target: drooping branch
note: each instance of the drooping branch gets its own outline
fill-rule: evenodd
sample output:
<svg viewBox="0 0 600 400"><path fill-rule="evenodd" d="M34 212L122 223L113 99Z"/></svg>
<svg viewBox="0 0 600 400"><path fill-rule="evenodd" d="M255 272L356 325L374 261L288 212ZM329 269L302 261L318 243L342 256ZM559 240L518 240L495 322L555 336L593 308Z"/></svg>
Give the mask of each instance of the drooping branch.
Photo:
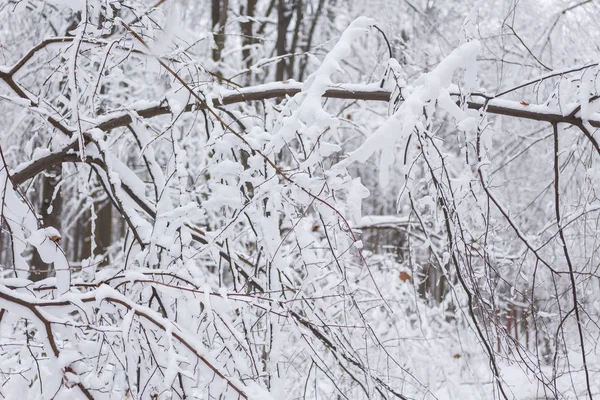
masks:
<svg viewBox="0 0 600 400"><path fill-rule="evenodd" d="M557 124L553 124L554 162L553 168L554 172L554 196L556 220L559 236L562 246L563 252L569 271L569 275L571 283L571 291L577 324L581 350L583 368L585 373L587 393L590 400L593 400L592 390L591 389L588 365L586 358L585 343L582 325L583 325L580 313L580 305L578 300L577 285L574 271L575 271L565 236L564 229L561 218L560 191L560 173L559 154L560 150L559 143L559 133Z"/></svg>
<svg viewBox="0 0 600 400"><path fill-rule="evenodd" d="M14 291L8 290L2 285L0 288L0 304L4 305L0 309L4 312L7 304L10 304L12 309L16 309L20 311L25 311L20 315L32 319L38 323L40 331L43 331L49 347L48 351L57 359L61 356L61 352L55 339L53 331L52 322L46 316L29 298L27 299L18 296ZM85 397L85 398L93 400L94 398L86 386L84 386L80 381L75 384Z"/></svg>
<svg viewBox="0 0 600 400"><path fill-rule="evenodd" d="M86 303L104 302L122 306L136 316L149 322L160 331L169 332L174 338L196 356L201 362L212 370L214 374L221 379L238 394L240 398L247 399L248 397L240 383L235 381L218 368L215 363L211 361L205 356L205 352L196 345L192 336L175 325L148 308L132 302L113 289L104 284L101 292L95 291L82 295L78 300L81 304ZM55 339L52 326L53 322L46 317L45 308L70 307L74 304L68 300L40 300L30 297L21 297L13 290L8 289L3 284L0 288L0 304L9 305L9 309L14 309L16 305L29 312L24 317L36 319L45 329L45 337L52 353L57 359L60 355L61 351ZM78 381L77 386L88 399L94 398L82 383Z"/></svg>

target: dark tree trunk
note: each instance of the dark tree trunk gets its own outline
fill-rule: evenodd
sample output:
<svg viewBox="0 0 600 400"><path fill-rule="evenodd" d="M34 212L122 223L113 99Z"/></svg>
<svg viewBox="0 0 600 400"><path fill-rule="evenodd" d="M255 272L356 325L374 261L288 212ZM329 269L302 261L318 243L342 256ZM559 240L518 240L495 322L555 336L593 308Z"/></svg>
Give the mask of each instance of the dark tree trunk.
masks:
<svg viewBox="0 0 600 400"><path fill-rule="evenodd" d="M278 22L277 31L276 52L277 56L283 56L287 54L287 32L291 19L291 13L288 6L290 4L285 0L278 0ZM286 59L282 59L278 61L276 68L276 74L275 79L282 82L285 78L286 66Z"/></svg>
<svg viewBox="0 0 600 400"><path fill-rule="evenodd" d="M289 61L287 65L287 74L288 78L295 78L294 72L295 60L295 54L297 50L303 21L304 13L304 7L303 0L296 0L295 6L296 8L296 20L293 34L292 38L292 42L289 50L290 56Z"/></svg>
<svg viewBox="0 0 600 400"><path fill-rule="evenodd" d="M106 252L108 248L111 244L113 223L112 225L112 205L109 200L96 204L96 211L97 217L94 235L96 242L96 254L100 255L104 254L104 256L100 263L99 267L107 265L108 259Z"/></svg>
<svg viewBox="0 0 600 400"><path fill-rule="evenodd" d="M91 236L91 214L89 211L85 211L77 223L76 229L76 233L74 236L74 251L70 252L73 254L75 260L83 260L89 258L91 255L91 246L90 242Z"/></svg>
<svg viewBox="0 0 600 400"><path fill-rule="evenodd" d="M42 188L40 211L39 215L42 220L43 227L55 227L60 233L61 227L62 198L59 193L52 202L53 194L61 178L62 172L62 165L59 164L48 169L47 174L42 176L42 180L41 184ZM32 256L29 279L33 281L38 281L44 279L50 275L51 266L43 262L38 254L37 250L34 250Z"/></svg>
<svg viewBox="0 0 600 400"><path fill-rule="evenodd" d="M215 46L212 53L213 61L218 62L221 58L221 54L225 44L225 26L227 22L228 0L212 0L212 27L214 35Z"/></svg>
<svg viewBox="0 0 600 400"><path fill-rule="evenodd" d="M41 218L43 227L55 227L60 233L61 231L62 198L59 192L53 202L52 199L56 188L62 177L62 165L58 164L48 169L45 175L43 173L40 184L41 188L41 203L39 209L39 217ZM50 276L52 266L48 265L42 261L37 251L34 248L31 259L29 279L33 281L38 281ZM64 36L70 36L71 31L77 28L82 19L81 11L73 14L71 21L64 31ZM64 95L67 99L76 94L68 93ZM66 79L59 84L62 86L66 85Z"/></svg>
<svg viewBox="0 0 600 400"><path fill-rule="evenodd" d="M251 46L256 43L256 39L254 35L253 24L252 17L254 19L257 0L247 0L246 8L241 7L240 14L247 16L249 20L241 23L241 30L243 35L242 40L243 45L242 52L242 59L247 69L251 67L253 62L252 55ZM252 83L252 74L249 72L247 82L248 85Z"/></svg>

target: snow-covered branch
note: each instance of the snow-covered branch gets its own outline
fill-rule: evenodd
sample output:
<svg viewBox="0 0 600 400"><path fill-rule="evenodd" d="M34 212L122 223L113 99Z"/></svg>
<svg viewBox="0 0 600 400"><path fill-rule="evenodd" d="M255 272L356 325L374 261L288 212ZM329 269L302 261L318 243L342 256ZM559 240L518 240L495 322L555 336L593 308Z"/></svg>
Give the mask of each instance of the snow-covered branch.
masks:
<svg viewBox="0 0 600 400"><path fill-rule="evenodd" d="M574 104L571 109L562 112L558 108L540 104L532 104L525 102L506 100L478 93L472 93L466 103L470 109L479 110L492 114L552 123L565 123L578 126L582 123L582 119L571 112L578 106ZM240 103L293 96L301 92L303 83L290 81L277 82L225 91L218 95L208 97L207 102L216 107ZM166 100L153 104L133 105L125 111L115 111L107 114L95 121L97 128L104 130L109 130L128 125L132 120L128 112L133 111L143 118L149 118L173 113ZM391 91L382 89L376 84L341 84L328 87L322 97L327 98L389 102L392 95ZM600 114L596 113L587 120L592 127L600 129ZM202 109L207 107L199 104L192 103L185 106L185 111L189 112ZM458 102L460 94L457 92L453 94Z"/></svg>

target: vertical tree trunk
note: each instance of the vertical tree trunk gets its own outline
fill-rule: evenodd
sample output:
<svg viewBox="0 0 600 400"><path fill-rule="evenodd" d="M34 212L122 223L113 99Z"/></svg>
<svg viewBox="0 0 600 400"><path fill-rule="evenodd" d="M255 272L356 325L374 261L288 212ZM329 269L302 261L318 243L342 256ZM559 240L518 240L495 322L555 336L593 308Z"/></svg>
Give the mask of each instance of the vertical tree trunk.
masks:
<svg viewBox="0 0 600 400"><path fill-rule="evenodd" d="M73 239L77 241L74 245L76 252L70 251L73 255L75 260L83 260L88 258L92 255L91 252L91 224L90 220L91 218L91 214L87 209L82 215L79 220L76 227L76 234Z"/></svg>
<svg viewBox="0 0 600 400"><path fill-rule="evenodd" d="M278 20L277 33L276 50L277 56L284 56L287 52L287 30L292 17L288 10L288 2L285 0L278 0ZM282 82L285 78L286 62L285 58L278 61L276 68L276 74L275 79Z"/></svg>
<svg viewBox="0 0 600 400"><path fill-rule="evenodd" d="M496 332L497 348L497 352L500 353L501 349L501 337L499 329L500 325L500 315L501 311L498 307L495 311L495 322L494 324Z"/></svg>
<svg viewBox="0 0 600 400"><path fill-rule="evenodd" d="M525 339L526 349L529 350L529 341L530 343L529 336L529 319L528 321L529 316L529 312L525 311L524 310L522 318L523 322L523 328L525 335Z"/></svg>
<svg viewBox="0 0 600 400"><path fill-rule="evenodd" d="M294 72L295 58L294 53L296 53L298 47L300 32L303 22L303 15L304 17L303 9L304 7L303 0L296 0L295 6L296 8L296 20L293 34L292 38L292 42L289 50L290 56L289 61L287 65L287 74L288 78L294 78Z"/></svg>
<svg viewBox="0 0 600 400"><path fill-rule="evenodd" d="M112 204L107 200L99 202L94 202L94 211L96 215L94 230L92 233L91 212L84 213L77 224L75 238L79 243L73 244L78 247L71 251L77 260L84 260L97 255L101 255L105 253L112 242L112 231L113 227L112 214ZM101 267L107 265L107 257L102 259L97 267ZM92 236L95 241L95 248L92 255Z"/></svg>
<svg viewBox="0 0 600 400"><path fill-rule="evenodd" d="M243 6L241 6L240 14L249 18L249 20L241 23L242 39L242 59L247 69L251 67L253 63L251 48L250 47L257 42L253 31L253 19L255 15L255 9L257 0L247 0L245 11ZM249 85L252 83L252 73L250 72L246 83Z"/></svg>
<svg viewBox="0 0 600 400"><path fill-rule="evenodd" d="M14 265L14 261L12 259L11 249L12 247L12 243L10 234L5 234L5 232L8 232L8 225L5 220L3 216L0 215L0 265Z"/></svg>
<svg viewBox="0 0 600 400"><path fill-rule="evenodd" d="M318 6L316 11L312 17L311 25L308 34L306 38L306 43L304 47L304 51L306 52L310 51L316 28L318 20L322 13L325 5L325 0L319 0ZM304 79L304 75L306 71L308 61L308 57L303 57L300 63L299 69L298 80L302 81Z"/></svg>
<svg viewBox="0 0 600 400"><path fill-rule="evenodd" d="M61 233L62 198L59 192L53 202L52 198L55 190L62 177L62 165L59 164L48 169L45 175L42 175L41 182L41 202L39 212L44 227L54 227ZM30 268L29 280L38 281L50 276L52 266L48 265L41 260L37 250L33 250ZM82 12L74 13L70 22L64 31L63 35L69 36L71 31L77 28L82 19ZM61 89L67 84L65 79L60 83ZM68 93L64 96L68 99L74 94Z"/></svg>
<svg viewBox="0 0 600 400"><path fill-rule="evenodd" d="M225 27L227 20L228 0L212 0L212 27L214 35L215 46L212 53L213 61L218 62L221 58L221 54L225 44Z"/></svg>
<svg viewBox="0 0 600 400"><path fill-rule="evenodd" d="M112 203L108 200L101 203L95 204L97 217L94 235L96 242L96 249L95 253L99 255L101 254L105 254L111 243L112 233ZM108 259L107 254L101 261L99 267L107 265Z"/></svg>
<svg viewBox="0 0 600 400"><path fill-rule="evenodd" d="M42 175L42 180L41 184L42 188L41 198L40 215L44 227L55 227L60 233L61 227L62 198L59 193L52 202L52 199L55 189L61 178L62 172L62 165L52 166L47 172L47 175ZM33 281L38 281L44 279L49 276L51 266L43 262L38 254L37 250L34 250L32 256L29 279Z"/></svg>
<svg viewBox="0 0 600 400"><path fill-rule="evenodd" d="M519 323L518 314L518 310L515 306L512 311L513 315L514 333L514 337L516 342L518 343L519 339Z"/></svg>

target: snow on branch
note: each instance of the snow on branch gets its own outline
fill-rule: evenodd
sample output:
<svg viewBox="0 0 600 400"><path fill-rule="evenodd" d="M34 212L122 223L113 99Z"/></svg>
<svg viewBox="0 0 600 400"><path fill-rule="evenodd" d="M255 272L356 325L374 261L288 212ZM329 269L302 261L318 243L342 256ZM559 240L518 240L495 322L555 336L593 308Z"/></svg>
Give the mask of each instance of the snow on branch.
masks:
<svg viewBox="0 0 600 400"><path fill-rule="evenodd" d="M472 93L465 103L469 108L475 110L483 110L492 114L552 123L565 123L575 125L581 124L582 120L577 116L571 114L575 107L567 112L561 112L558 107L554 107L501 99L481 93ZM226 91L217 96L212 96L210 100L215 107L224 106L232 104L293 96L301 92L303 84L302 82L287 81L270 83ZM382 89L376 84L336 84L328 87L321 97L343 99L386 102L390 101L391 91ZM105 131L128 125L132 121L128 111L114 111L96 120L96 127ZM171 108L164 102L157 102L152 105L146 104L139 106L134 105L128 108L144 118L150 118L162 115L171 114ZM589 124L595 128L600 128L600 114L596 113L589 117ZM192 103L185 106L185 111L189 112L206 108L202 105ZM458 101L460 93L451 91L452 96Z"/></svg>

